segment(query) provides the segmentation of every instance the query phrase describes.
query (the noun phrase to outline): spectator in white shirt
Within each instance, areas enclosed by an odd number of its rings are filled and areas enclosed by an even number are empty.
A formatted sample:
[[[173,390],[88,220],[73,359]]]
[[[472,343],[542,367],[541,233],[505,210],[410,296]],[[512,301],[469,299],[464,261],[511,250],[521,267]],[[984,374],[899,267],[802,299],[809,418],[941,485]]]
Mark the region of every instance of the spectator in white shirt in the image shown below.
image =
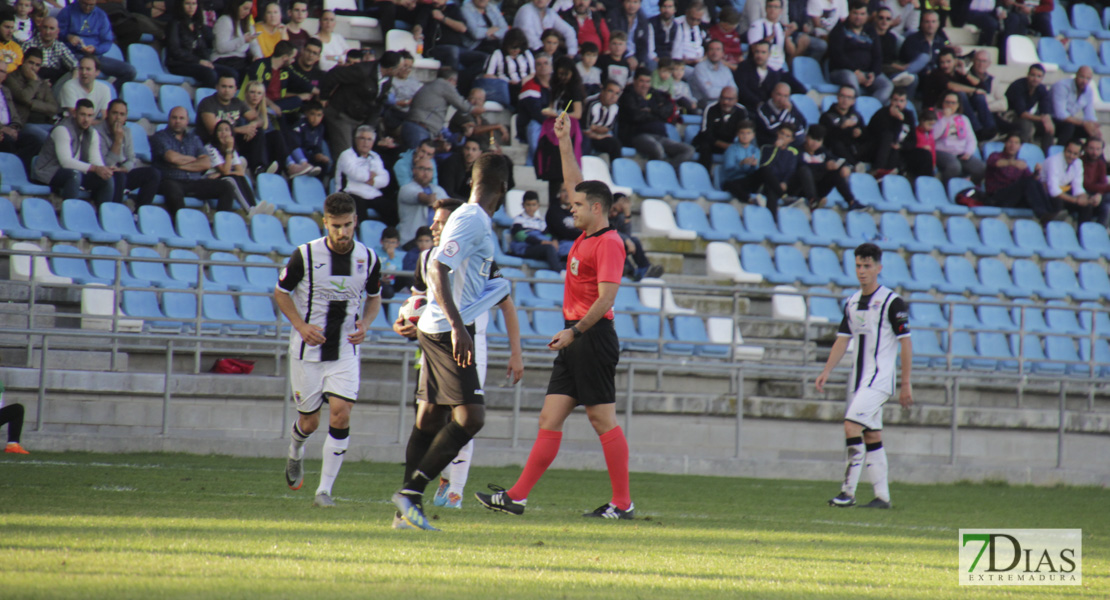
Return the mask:
[[[694,68],[691,84],[692,90],[701,107],[705,107],[718,99],[723,89],[736,86],[732,71],[724,60],[724,47],[722,42],[718,40],[710,40],[706,46],[706,51],[705,59]]]
[[[766,41],[770,46],[770,57],[767,66],[778,71],[784,70],[787,57],[795,56],[796,49],[790,34],[797,30],[797,24],[791,23],[785,27],[779,20],[782,13],[782,0],[768,0],[766,4],[766,17],[752,22],[748,30],[747,37],[749,46],[760,41]]]
[[[111,100],[111,91],[106,83],[97,79],[100,73],[98,61],[95,57],[86,56],[81,58],[76,69],[76,76],[63,84],[59,93],[58,102],[71,117],[78,100],[83,99],[89,100],[94,105],[94,118],[98,121],[103,117]]]
[[[1066,143],[1077,137],[1091,137],[1101,139],[1100,126],[1095,116],[1094,103],[1094,93],[1092,85],[1093,71],[1090,66],[1085,65],[1079,68],[1074,79],[1064,79],[1056,82],[1051,88],[1051,103],[1056,134],[1058,143]]]
[[[847,0],[808,0],[806,13],[813,22],[815,36],[825,39],[835,26],[848,16]]]
[[[704,58],[706,34],[701,23],[705,13],[705,3],[701,0],[693,0],[689,5],[684,15],[675,19],[678,24],[678,30],[675,36],[672,47],[672,58],[676,61],[681,61],[692,66],[697,64]]]
[[[550,0],[532,0],[532,2],[524,5],[519,8],[514,19],[514,27],[521,29],[525,34],[528,42],[528,46],[534,53],[539,51],[543,48],[542,35],[546,29],[554,28],[562,34],[566,41],[568,55],[575,57],[578,53],[577,34],[573,27],[560,17],[556,11],[549,8]]]
[[[1084,213],[1098,212],[1101,199],[1099,195],[1089,196],[1085,191],[1083,179],[1084,173],[1083,163],[1080,159],[1081,145],[1080,140],[1072,140],[1067,142],[1063,151],[1047,158],[1042,171],[1042,178],[1049,196],[1052,200],[1051,210],[1048,214],[1038,215],[1042,222],[1053,221],[1064,208],[1080,217]]]
[[[341,190],[354,197],[358,210],[359,220],[369,220],[369,210],[375,210],[378,216],[374,219],[394,227],[398,222],[398,209],[395,199],[384,196],[382,190],[387,187],[390,181],[390,175],[379,155],[372,150],[376,140],[376,131],[372,126],[362,125],[355,130],[355,145],[341,153],[337,162],[337,170],[341,179]]]

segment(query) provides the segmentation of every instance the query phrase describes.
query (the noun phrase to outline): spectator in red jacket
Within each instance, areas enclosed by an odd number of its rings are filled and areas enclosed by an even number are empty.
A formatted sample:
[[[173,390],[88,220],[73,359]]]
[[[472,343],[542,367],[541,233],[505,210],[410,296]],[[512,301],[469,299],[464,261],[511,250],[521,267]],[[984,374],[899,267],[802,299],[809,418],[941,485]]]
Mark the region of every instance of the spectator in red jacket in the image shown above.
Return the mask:
[[[603,13],[593,10],[591,0],[574,0],[572,8],[558,13],[577,33],[577,42],[579,46],[585,42],[591,42],[597,45],[601,54],[607,54],[609,43],[609,29]]]

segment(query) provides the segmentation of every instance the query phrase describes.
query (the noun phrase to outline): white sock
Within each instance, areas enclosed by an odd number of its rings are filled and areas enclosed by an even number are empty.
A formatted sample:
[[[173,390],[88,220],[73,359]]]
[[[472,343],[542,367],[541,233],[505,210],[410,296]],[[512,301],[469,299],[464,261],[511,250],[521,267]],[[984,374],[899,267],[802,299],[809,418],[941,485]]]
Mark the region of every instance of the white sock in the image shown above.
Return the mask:
[[[299,422],[295,422],[292,429],[291,436],[291,443],[289,448],[288,457],[294,460],[302,460],[304,453],[304,447],[310,434],[306,434],[301,431],[299,427]]]
[[[890,502],[890,496],[888,482],[888,463],[886,454],[881,441],[873,444],[867,444],[866,461],[865,460],[868,478],[872,483],[874,491],[876,497],[886,502]]]
[[[847,438],[847,462],[844,481],[842,487],[842,492],[846,493],[854,497],[862,473],[865,450],[865,446],[861,437]]]
[[[456,493],[462,495],[467,481],[472,458],[474,450],[474,441],[472,438],[459,452],[455,458],[445,471],[446,477],[450,482],[449,493]]]
[[[323,446],[323,462],[321,474],[321,482],[315,494],[327,493],[330,497],[333,484],[339,472],[348,446],[349,438],[336,439],[330,432]]]

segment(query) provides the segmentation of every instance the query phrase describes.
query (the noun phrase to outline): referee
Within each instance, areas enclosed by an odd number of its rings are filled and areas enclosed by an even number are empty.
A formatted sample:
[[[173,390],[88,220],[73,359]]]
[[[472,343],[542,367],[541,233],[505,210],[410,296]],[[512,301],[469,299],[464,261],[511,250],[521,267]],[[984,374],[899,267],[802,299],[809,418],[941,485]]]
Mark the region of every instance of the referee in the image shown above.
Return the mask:
[[[614,375],[619,358],[619,344],[613,324],[613,304],[620,284],[626,253],[621,237],[609,224],[608,216],[612,203],[612,195],[606,184],[598,181],[584,181],[573,153],[567,116],[563,114],[556,120],[555,131],[558,137],[565,183],[570,194],[571,211],[575,226],[583,232],[575,242],[568,257],[563,306],[566,328],[555,335],[547,346],[557,352],[547,393],[539,419],[539,431],[522,474],[514,486],[508,490],[491,484],[492,494],[475,493],[477,500],[489,509],[519,515],[524,512],[527,496],[557,455],[561,441],[563,424],[577,405],[584,405],[589,420],[600,438],[612,486],[612,500],[583,516],[616,519],[632,519],[635,513],[629,490],[628,466],[629,452],[626,439],[616,420]]]

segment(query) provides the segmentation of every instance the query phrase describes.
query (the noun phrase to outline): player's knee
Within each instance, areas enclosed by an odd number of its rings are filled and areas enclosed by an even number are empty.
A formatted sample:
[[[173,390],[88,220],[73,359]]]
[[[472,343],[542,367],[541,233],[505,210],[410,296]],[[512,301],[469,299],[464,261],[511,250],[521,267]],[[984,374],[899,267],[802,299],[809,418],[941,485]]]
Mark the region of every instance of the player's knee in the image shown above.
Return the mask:
[[[308,434],[315,432],[319,425],[319,412],[311,414],[302,414],[299,419],[299,428],[303,433]]]
[[[881,431],[872,430],[868,430],[863,432],[863,436],[864,442],[868,444],[872,444],[881,441]]]
[[[470,436],[475,436],[484,427],[485,421],[485,414],[477,414],[475,415],[468,415],[465,421],[460,424]]]

